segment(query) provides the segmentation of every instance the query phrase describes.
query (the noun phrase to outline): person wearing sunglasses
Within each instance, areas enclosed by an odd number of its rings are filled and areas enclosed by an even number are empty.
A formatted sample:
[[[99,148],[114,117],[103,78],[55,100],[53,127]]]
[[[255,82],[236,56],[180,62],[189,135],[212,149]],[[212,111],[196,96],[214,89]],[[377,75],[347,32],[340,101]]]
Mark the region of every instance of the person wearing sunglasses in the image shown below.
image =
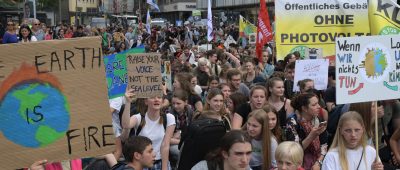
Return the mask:
[[[39,20],[35,19],[33,22],[32,27],[32,32],[34,36],[35,36],[38,41],[44,40],[45,34],[45,32],[43,30]]]
[[[12,43],[17,43],[18,41],[17,35],[16,32],[15,25],[12,21],[8,21],[7,24],[7,30],[4,35],[3,38],[2,42],[3,44]]]

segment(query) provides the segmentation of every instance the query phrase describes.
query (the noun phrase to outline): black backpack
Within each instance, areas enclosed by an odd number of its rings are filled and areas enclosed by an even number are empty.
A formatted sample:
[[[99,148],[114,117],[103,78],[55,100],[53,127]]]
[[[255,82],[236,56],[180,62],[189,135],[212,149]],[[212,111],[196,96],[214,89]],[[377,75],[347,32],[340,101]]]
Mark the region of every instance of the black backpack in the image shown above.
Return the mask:
[[[188,128],[187,133],[183,134],[180,145],[179,146],[181,150],[180,158],[178,164],[178,170],[187,170],[192,168],[196,164],[204,159],[207,153],[217,148],[219,144],[220,139],[224,136],[226,132],[226,128],[224,122],[220,120],[216,119],[208,118],[204,118],[195,120],[190,124]]]
[[[124,162],[119,162],[112,167],[111,168],[110,170],[135,170],[131,167],[126,165],[128,164]]]

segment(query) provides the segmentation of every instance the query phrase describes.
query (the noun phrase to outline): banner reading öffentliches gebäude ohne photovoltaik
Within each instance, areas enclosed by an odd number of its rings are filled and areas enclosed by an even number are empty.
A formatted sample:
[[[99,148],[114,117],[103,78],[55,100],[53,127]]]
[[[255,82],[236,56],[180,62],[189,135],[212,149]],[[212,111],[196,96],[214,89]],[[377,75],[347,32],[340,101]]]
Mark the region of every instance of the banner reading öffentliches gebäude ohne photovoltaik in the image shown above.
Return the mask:
[[[335,44],[334,42],[336,37],[344,37],[363,36],[370,33],[368,17],[368,5],[367,0],[354,0],[350,1],[346,0],[281,0],[275,2],[276,20],[276,35],[277,55],[278,59],[283,59],[287,54],[298,50],[304,58],[304,48],[323,48],[323,56],[328,56],[335,55]]]

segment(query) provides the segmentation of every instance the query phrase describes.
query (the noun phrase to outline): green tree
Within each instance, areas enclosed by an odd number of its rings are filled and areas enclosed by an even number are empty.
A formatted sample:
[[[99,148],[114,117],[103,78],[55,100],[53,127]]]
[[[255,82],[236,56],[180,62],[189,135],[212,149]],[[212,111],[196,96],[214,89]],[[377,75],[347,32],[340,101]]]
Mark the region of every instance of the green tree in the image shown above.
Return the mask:
[[[21,3],[25,1],[23,0],[0,0],[0,8],[18,8],[18,3]]]

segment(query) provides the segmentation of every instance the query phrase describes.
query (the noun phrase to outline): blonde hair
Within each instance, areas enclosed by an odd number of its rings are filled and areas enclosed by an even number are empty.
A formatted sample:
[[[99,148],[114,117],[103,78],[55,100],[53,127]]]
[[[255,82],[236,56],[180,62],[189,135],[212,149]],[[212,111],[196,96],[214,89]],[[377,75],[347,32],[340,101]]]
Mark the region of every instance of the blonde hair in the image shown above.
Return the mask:
[[[357,121],[362,126],[363,130],[362,139],[361,137],[360,143],[363,148],[364,161],[365,159],[366,161],[365,149],[367,145],[367,136],[364,123],[362,118],[360,114],[358,112],[354,111],[350,111],[345,113],[340,117],[335,135],[330,150],[336,148],[338,153],[339,157],[340,164],[343,170],[348,170],[348,165],[346,152],[347,148],[345,144],[344,138],[342,136],[340,130],[343,126],[345,122],[353,120],[353,121]]]
[[[261,169],[270,169],[271,165],[271,138],[269,126],[269,121],[268,114],[262,109],[256,109],[249,114],[248,119],[251,117],[253,117],[256,121],[262,125],[261,129],[261,133],[262,153],[263,164],[262,165],[263,168]],[[247,130],[247,124],[246,123],[243,127],[243,130]]]
[[[202,57],[198,59],[198,65],[207,65],[208,67],[208,60],[206,58]]]
[[[295,164],[297,166],[295,167],[301,166],[303,161],[304,153],[302,146],[301,147],[299,143],[292,141],[287,141],[280,143],[276,149],[275,153],[275,157],[277,162],[283,160],[287,160]]]

